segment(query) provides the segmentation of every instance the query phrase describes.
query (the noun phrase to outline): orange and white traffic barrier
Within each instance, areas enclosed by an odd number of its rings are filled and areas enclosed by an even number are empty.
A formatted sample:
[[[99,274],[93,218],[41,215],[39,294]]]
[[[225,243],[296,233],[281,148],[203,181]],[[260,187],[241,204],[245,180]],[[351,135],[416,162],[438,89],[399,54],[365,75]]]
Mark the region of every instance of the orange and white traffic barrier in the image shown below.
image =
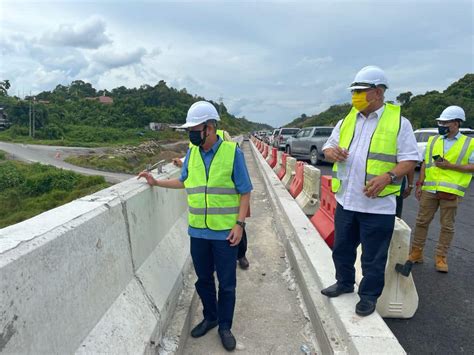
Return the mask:
[[[293,180],[296,173],[295,169],[297,160],[295,158],[291,157],[288,156],[286,160],[286,171],[285,175],[282,180],[282,182],[285,186],[286,189],[289,190],[292,180]]]
[[[264,149],[262,153],[263,157],[266,159],[268,157],[269,147],[267,144],[264,144]]]
[[[270,159],[267,159],[268,164],[269,164],[272,169],[276,166],[278,157],[277,154],[277,148],[273,147],[272,150],[270,157]]]
[[[282,158],[283,152],[277,149],[277,162],[275,166],[274,165],[273,170],[277,175],[280,170],[282,165]]]
[[[331,176],[325,175],[321,177],[321,194],[320,207],[311,219],[311,223],[315,226],[321,236],[325,241],[330,248],[332,248],[334,243],[334,239],[335,229],[334,220],[335,212],[337,205],[336,199],[334,194],[331,189]]]
[[[281,167],[277,174],[277,177],[281,180],[283,179],[286,174],[287,158],[290,156],[286,153],[283,153],[282,156],[282,160]]]
[[[304,174],[304,166],[307,164],[301,161],[297,161],[295,171],[295,176],[291,183],[289,190],[290,194],[293,198],[296,198],[301,192],[303,188]]]
[[[307,164],[304,167],[304,175],[303,188],[300,194],[296,197],[296,201],[305,214],[309,216],[313,216],[319,207],[319,197],[320,185],[321,173],[319,169],[311,165]]]

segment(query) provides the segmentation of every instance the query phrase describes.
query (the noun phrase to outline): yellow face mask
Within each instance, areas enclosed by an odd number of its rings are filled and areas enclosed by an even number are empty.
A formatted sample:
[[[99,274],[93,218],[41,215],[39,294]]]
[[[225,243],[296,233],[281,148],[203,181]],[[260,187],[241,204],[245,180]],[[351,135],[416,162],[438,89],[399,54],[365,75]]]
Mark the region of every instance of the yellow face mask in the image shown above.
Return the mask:
[[[370,104],[367,100],[367,93],[366,91],[363,91],[359,92],[354,92],[352,95],[352,103],[353,107],[357,109],[360,112],[365,110]]]

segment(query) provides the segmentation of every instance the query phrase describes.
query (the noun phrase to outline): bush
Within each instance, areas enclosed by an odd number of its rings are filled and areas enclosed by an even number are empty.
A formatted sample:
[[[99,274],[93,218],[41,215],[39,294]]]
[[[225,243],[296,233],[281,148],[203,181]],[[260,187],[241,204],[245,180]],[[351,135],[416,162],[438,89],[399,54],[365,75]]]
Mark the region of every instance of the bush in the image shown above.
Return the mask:
[[[0,191],[13,187],[19,186],[23,182],[24,178],[22,174],[15,164],[7,161],[0,164]]]

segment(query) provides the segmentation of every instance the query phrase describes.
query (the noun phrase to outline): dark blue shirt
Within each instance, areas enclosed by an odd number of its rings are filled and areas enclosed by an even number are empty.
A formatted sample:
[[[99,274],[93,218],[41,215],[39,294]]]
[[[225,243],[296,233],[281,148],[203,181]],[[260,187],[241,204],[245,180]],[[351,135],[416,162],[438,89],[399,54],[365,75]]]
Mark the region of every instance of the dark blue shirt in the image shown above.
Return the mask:
[[[243,153],[239,147],[237,147],[234,162],[232,177],[236,189],[239,194],[249,193],[253,188],[246,165]],[[191,237],[216,240],[225,240],[228,236],[231,230],[216,231],[205,228],[205,229],[194,228],[190,226],[188,228],[188,232]],[[200,147],[200,152],[204,162],[207,174],[208,174],[211,162],[218,148],[222,142],[222,140],[219,136],[217,142],[212,146],[210,150],[206,152]],[[189,148],[182,167],[181,175],[179,179],[182,183],[188,178],[188,165],[190,152]]]

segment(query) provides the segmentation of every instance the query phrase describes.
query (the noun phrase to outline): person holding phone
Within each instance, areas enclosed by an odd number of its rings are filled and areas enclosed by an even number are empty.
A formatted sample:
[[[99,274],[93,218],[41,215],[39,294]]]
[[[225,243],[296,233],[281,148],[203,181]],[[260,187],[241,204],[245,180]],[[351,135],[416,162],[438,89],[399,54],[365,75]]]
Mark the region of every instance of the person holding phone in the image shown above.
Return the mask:
[[[429,138],[424,156],[424,160],[420,170],[419,180],[416,184],[416,198],[420,201],[420,205],[415,228],[409,260],[415,263],[423,263],[423,253],[429,226],[438,208],[440,209],[440,220],[441,228],[435,254],[435,269],[440,272],[448,272],[447,253],[455,233],[455,218],[459,202],[469,187],[474,171],[474,139],[460,133],[459,128],[465,120],[465,112],[460,106],[448,106],[437,119],[439,134]]]

